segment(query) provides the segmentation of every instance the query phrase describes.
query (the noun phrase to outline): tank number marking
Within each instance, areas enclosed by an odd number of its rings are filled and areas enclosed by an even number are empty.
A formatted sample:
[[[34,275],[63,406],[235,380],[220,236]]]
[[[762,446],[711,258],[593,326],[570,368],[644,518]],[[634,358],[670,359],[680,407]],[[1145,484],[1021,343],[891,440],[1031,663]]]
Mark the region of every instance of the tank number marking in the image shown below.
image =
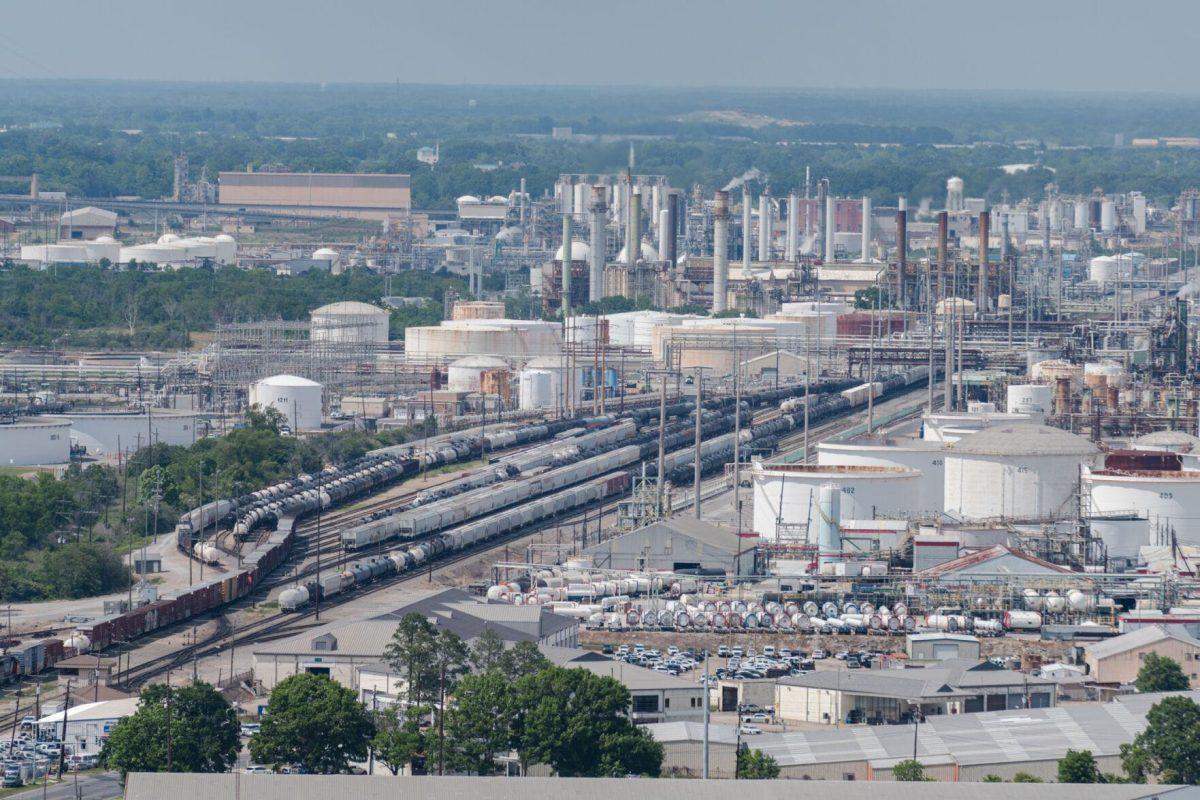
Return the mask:
[[[1159,492],[1159,498],[1166,500],[1173,499],[1173,492]]]
[[[934,466],[943,466],[943,462],[944,463],[942,459],[935,459],[930,463]]]
[[[855,487],[842,487],[841,492],[848,494],[855,494]]]

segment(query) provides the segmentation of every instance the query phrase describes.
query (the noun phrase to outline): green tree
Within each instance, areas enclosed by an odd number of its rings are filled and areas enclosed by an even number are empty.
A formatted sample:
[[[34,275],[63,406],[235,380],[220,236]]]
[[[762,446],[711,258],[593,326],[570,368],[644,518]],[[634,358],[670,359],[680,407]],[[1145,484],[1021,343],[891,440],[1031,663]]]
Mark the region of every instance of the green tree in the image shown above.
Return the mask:
[[[1015,773],[1012,782],[1015,783],[1042,783],[1044,782],[1042,778],[1035,776],[1030,773],[1022,771]]]
[[[1058,783],[1101,783],[1105,782],[1093,755],[1090,751],[1068,749],[1067,753],[1058,763]]]
[[[1177,695],[1168,697],[1153,705],[1147,715],[1147,724],[1130,745],[1122,748],[1122,765],[1131,780],[1140,782],[1154,775],[1161,783],[1178,784],[1200,784],[1200,706],[1188,697]]]
[[[999,776],[994,774],[989,773],[982,778],[981,782],[986,783],[1002,783],[1003,779]]]
[[[259,731],[250,739],[250,752],[257,762],[269,764],[300,764],[308,773],[327,774],[345,772],[351,762],[367,759],[369,744],[376,732],[372,714],[358,701],[353,690],[342,686],[325,677],[305,673],[291,676],[280,682],[273,690]]]
[[[239,727],[234,710],[211,685],[200,682],[180,688],[171,688],[155,684],[141,692],[137,712],[119,721],[104,745],[100,756],[108,768],[118,770],[123,776],[131,771],[152,772],[225,772],[231,767],[240,748]]]
[[[543,655],[534,642],[524,641],[517,643],[503,653],[498,666],[501,672],[511,680],[515,680],[523,676],[535,674],[552,665],[548,659]]]
[[[1151,692],[1184,691],[1190,688],[1189,681],[1178,662],[1166,656],[1161,656],[1156,653],[1148,653],[1139,671],[1135,684],[1139,692]]]
[[[40,576],[51,596],[74,598],[93,596],[124,587],[128,581],[128,572],[120,557],[106,545],[83,542],[68,543],[46,553],[43,558]]]
[[[744,746],[737,754],[737,769],[738,777],[742,779],[773,779],[778,777],[780,773],[779,766],[773,757],[758,750],[749,748]]]
[[[432,669],[431,657],[436,639],[436,630],[424,615],[413,612],[405,615],[401,620],[391,640],[384,650],[384,658],[390,667],[405,678],[407,700],[410,704],[419,705],[423,699],[432,699],[432,690],[436,688],[436,674]]]
[[[927,781],[923,766],[918,760],[912,759],[907,759],[896,764],[893,768],[893,776],[896,781],[913,782]]]
[[[661,748],[633,738],[638,732],[627,716],[631,697],[625,687],[613,678],[594,674],[586,670],[551,667],[516,680],[517,711],[513,718],[513,740],[524,767],[534,763],[547,764],[563,777],[612,775],[618,771],[657,775],[661,766]],[[627,746],[635,750],[627,759],[620,751]]]
[[[420,728],[420,720],[423,710],[419,707],[404,707],[394,705],[375,714],[376,732],[371,744],[375,757],[389,769],[394,776],[426,752],[426,737]]]
[[[663,756],[663,748],[646,729],[628,723],[617,731],[604,734],[600,740],[600,760],[597,771],[599,775],[613,777],[637,776],[648,777],[658,777],[661,772]]]
[[[470,663],[473,670],[477,672],[483,672],[501,668],[505,651],[504,641],[493,629],[487,628],[472,643],[470,647]]]
[[[455,693],[453,706],[446,713],[446,733],[450,743],[449,764],[461,771],[481,775],[491,774],[495,769],[494,755],[509,750],[512,734],[511,720],[514,716],[516,697],[509,679],[496,669],[463,678]]]

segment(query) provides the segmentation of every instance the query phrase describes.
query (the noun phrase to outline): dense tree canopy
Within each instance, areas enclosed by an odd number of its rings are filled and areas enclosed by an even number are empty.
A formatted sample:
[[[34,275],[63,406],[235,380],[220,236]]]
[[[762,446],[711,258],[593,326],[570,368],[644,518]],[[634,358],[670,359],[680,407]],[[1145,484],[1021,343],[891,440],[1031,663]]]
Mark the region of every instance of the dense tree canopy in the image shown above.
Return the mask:
[[[1188,697],[1178,695],[1165,698],[1151,707],[1147,715],[1147,726],[1131,743],[1122,747],[1122,762],[1129,779],[1141,782],[1152,776],[1162,783],[1177,784],[1200,784],[1200,706]]]
[[[1190,687],[1190,683],[1178,662],[1166,656],[1161,656],[1156,653],[1148,653],[1139,671],[1135,684],[1139,692],[1185,691]]]
[[[108,767],[119,771],[123,776],[130,771],[151,772],[165,771],[182,772],[226,772],[234,762],[240,746],[239,727],[234,710],[211,685],[199,682],[179,689],[155,684],[142,691],[136,713],[119,721],[102,750],[102,759]]]
[[[1092,753],[1087,750],[1076,750],[1068,749],[1067,753],[1058,763],[1058,783],[1104,783],[1104,778]]]
[[[366,761],[370,742],[375,734],[375,723],[372,714],[358,699],[355,692],[325,677],[304,673],[285,678],[273,690],[259,730],[250,740],[250,751],[256,762],[275,765],[300,764],[308,773],[327,774],[346,772],[352,761]]]
[[[739,779],[773,779],[778,777],[780,773],[780,767],[774,758],[760,750],[743,747],[737,754],[737,774]]]

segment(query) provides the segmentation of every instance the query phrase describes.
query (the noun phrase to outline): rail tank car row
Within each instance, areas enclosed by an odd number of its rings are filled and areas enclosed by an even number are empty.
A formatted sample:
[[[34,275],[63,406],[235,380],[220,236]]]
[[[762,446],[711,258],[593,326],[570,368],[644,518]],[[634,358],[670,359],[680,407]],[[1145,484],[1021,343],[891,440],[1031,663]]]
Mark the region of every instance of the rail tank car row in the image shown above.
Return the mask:
[[[433,559],[446,554],[459,552],[561,513],[582,507],[625,492],[631,486],[628,472],[614,472],[582,483],[562,491],[544,495],[530,502],[447,531],[443,533],[349,565],[343,570],[283,591],[279,597],[281,611],[295,611],[319,598],[323,599],[341,594],[384,576],[403,574],[420,568]]]

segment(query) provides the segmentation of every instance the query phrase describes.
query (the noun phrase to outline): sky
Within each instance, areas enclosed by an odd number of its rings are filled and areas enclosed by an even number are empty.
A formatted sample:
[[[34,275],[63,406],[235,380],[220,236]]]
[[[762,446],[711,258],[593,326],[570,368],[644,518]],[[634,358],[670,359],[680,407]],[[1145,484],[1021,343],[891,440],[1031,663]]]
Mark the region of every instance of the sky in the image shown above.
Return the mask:
[[[719,86],[818,88],[996,89],[1195,93],[1200,90],[1192,62],[1200,23],[1199,0],[736,0],[243,0],[0,0],[0,78],[110,78],[148,80],[565,85]]]

